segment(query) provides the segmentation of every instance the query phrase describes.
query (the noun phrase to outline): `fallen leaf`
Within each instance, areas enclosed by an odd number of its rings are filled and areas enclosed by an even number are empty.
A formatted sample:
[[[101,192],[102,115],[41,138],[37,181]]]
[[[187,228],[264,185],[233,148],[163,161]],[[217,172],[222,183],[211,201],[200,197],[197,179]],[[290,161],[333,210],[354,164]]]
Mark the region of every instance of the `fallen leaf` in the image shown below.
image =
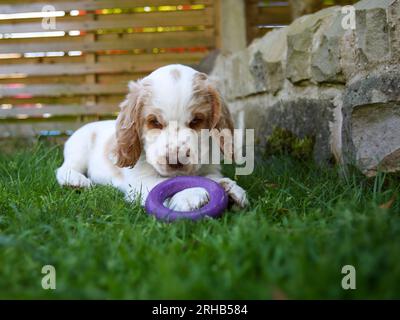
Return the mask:
[[[270,188],[274,189],[279,187],[279,185],[274,183],[268,183],[267,181],[265,182],[264,183],[264,184],[266,188]]]
[[[396,194],[394,194],[390,199],[389,201],[380,205],[379,207],[383,209],[390,209],[393,205],[397,197],[396,198]]]
[[[288,300],[288,298],[286,294],[279,288],[274,288],[272,294],[272,299],[275,300]]]

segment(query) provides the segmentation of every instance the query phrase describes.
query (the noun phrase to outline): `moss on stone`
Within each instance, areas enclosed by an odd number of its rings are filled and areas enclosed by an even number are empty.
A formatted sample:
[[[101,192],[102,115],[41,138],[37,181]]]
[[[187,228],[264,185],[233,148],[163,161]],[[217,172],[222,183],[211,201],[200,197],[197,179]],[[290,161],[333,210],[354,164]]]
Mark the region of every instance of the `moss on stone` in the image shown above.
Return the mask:
[[[278,155],[289,155],[297,159],[303,160],[307,160],[312,158],[315,141],[315,137],[308,137],[300,138],[287,129],[277,127],[273,130],[272,134],[267,137],[266,146],[266,152],[265,150],[267,156]]]

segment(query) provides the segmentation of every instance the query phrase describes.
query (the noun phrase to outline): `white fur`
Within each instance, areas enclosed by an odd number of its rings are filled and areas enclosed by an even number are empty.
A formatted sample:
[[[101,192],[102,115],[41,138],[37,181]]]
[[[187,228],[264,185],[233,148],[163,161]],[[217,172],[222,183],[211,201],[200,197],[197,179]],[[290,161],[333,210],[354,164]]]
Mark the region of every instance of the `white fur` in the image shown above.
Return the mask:
[[[133,168],[120,168],[115,166],[112,152],[115,142],[116,124],[114,120],[89,123],[75,132],[66,142],[64,150],[64,162],[61,167],[57,169],[56,176],[59,184],[76,187],[89,187],[94,184],[112,185],[125,193],[126,200],[135,201],[138,195],[141,195],[141,204],[145,202],[147,195],[152,188],[175,174],[168,174],[157,160],[164,155],[168,147],[165,140],[165,130],[155,137],[142,137],[143,145],[142,154]],[[152,98],[152,105],[162,110],[163,116],[166,121],[175,121],[179,127],[179,144],[191,148],[191,141],[184,134],[184,125],[188,120],[187,108],[192,96],[192,80],[196,71],[188,67],[177,65],[170,65],[157,70],[144,79],[151,82]],[[236,205],[243,207],[248,204],[245,191],[233,181],[221,175],[219,165],[198,165],[194,165],[189,174],[205,176],[218,182],[224,187]],[[203,188],[192,188],[180,192],[171,197],[165,204],[177,211],[183,211],[192,210],[200,207],[208,201],[208,194]],[[174,69],[179,70],[179,80],[173,78],[170,72]],[[130,83],[130,89],[134,90],[137,83]]]

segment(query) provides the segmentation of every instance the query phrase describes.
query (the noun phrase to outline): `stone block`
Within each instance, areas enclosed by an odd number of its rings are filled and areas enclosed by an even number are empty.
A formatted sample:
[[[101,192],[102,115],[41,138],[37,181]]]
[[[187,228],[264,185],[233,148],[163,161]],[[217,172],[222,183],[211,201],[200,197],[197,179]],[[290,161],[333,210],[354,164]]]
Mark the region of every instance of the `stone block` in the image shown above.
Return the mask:
[[[345,81],[340,62],[341,58],[341,52],[340,48],[342,39],[344,35],[345,31],[342,26],[342,22],[343,16],[338,6],[336,10],[331,16],[326,18],[314,37],[314,46],[311,58],[311,75],[314,82],[323,83],[344,83]]]
[[[400,72],[396,71],[376,74],[370,76],[366,79],[362,79],[352,84],[345,90],[343,102],[343,119],[342,136],[343,154],[345,163],[356,165],[364,174],[371,176],[375,174],[379,170],[390,172],[400,170]]]
[[[250,66],[250,70],[256,82],[256,88],[260,91],[266,91],[275,94],[282,88],[285,77],[284,68],[285,70],[287,47],[286,28],[278,30],[274,30],[263,37],[255,41],[250,45],[249,50],[251,54]]]
[[[288,27],[287,34],[287,57],[286,76],[291,82],[295,83],[311,79],[311,61],[314,35],[323,22],[324,19],[328,19],[335,12],[336,8],[332,7],[320,11],[312,15],[308,15],[301,17],[296,20]]]

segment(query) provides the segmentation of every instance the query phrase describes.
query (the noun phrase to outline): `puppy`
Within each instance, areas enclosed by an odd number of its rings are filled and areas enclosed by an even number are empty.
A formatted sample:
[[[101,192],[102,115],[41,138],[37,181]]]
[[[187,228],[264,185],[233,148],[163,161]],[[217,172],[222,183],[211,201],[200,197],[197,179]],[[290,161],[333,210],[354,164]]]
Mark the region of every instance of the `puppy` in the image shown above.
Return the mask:
[[[233,122],[231,116],[221,97],[207,76],[183,65],[170,65],[158,69],[143,79],[129,83],[129,92],[120,106],[121,110],[116,120],[90,123],[77,130],[66,142],[64,150],[64,162],[56,172],[57,181],[61,185],[76,187],[89,187],[94,184],[112,185],[122,191],[128,201],[135,201],[138,196],[142,204],[153,187],[170,177],[181,175],[196,175],[208,177],[222,185],[235,205],[242,208],[248,204],[245,191],[232,180],[221,175],[219,164],[201,163],[198,142],[199,133],[204,129],[224,130],[233,135]],[[189,211],[200,207],[208,202],[208,193],[202,188],[190,188],[177,193],[164,204],[177,211]],[[232,149],[225,148],[224,142],[226,138],[218,138],[219,147],[225,151],[224,157],[232,158]],[[209,152],[209,141],[201,142],[201,154]]]

